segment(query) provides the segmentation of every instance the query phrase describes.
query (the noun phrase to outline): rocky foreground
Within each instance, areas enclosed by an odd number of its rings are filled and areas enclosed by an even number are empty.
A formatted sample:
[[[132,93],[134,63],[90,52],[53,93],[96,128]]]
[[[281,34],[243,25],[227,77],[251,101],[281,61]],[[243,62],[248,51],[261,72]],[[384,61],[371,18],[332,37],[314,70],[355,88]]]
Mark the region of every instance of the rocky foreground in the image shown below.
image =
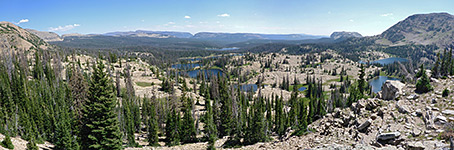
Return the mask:
[[[406,85],[398,81],[387,81],[379,94],[379,98],[375,98],[363,99],[352,105],[352,107],[344,109],[336,109],[331,113],[311,124],[309,128],[315,129],[315,132],[299,137],[287,137],[280,141],[265,143],[244,147],[244,149],[347,149],[449,149],[449,142],[445,141],[441,136],[445,131],[445,126],[454,121],[454,115],[453,98],[452,94],[446,97],[442,97],[441,91],[446,88],[453,91],[454,80],[452,78],[441,80],[432,79],[432,84],[435,90],[421,95],[414,93],[415,88],[414,85]]]
[[[315,131],[302,136],[290,136],[292,132],[289,128],[286,136],[279,140],[276,136],[274,141],[265,143],[259,143],[239,148],[240,149],[425,149],[429,150],[436,149],[449,149],[450,143],[440,136],[444,134],[446,125],[454,122],[454,115],[453,98],[452,94],[446,97],[442,97],[441,91],[446,88],[451,91],[454,90],[454,78],[440,80],[432,79],[432,84],[434,87],[434,91],[423,94],[416,94],[414,85],[410,84],[404,84],[398,81],[387,81],[379,94],[378,98],[363,99],[354,104],[349,108],[341,109],[337,108],[331,113],[311,124],[308,126]],[[172,147],[162,147],[154,148],[146,147],[143,149],[206,149],[206,143],[196,143]],[[221,139],[216,142],[216,146],[221,149],[222,144],[225,139]]]
[[[380,93],[378,98],[363,99],[354,104],[349,108],[341,109],[337,108],[331,113],[309,125],[311,132],[302,136],[290,136],[292,131],[288,128],[287,135],[280,139],[273,135],[274,141],[245,146],[238,149],[425,149],[429,150],[434,149],[449,149],[450,143],[440,136],[446,132],[446,125],[452,123],[454,119],[453,93],[446,97],[442,97],[441,91],[446,88],[451,91],[454,90],[454,78],[440,80],[432,79],[432,84],[435,90],[431,92],[423,94],[416,94],[414,85],[410,84],[404,84],[398,81],[387,81],[384,85]],[[203,142],[170,147],[156,147],[126,148],[130,150],[135,149],[183,149],[187,150],[198,149],[206,149],[207,143]],[[19,138],[11,138],[16,149],[24,149],[27,142]],[[217,141],[215,145],[219,149],[223,149],[222,146],[226,138]],[[48,143],[39,145],[41,149],[47,149],[53,146]],[[0,140],[4,138],[0,135]]]

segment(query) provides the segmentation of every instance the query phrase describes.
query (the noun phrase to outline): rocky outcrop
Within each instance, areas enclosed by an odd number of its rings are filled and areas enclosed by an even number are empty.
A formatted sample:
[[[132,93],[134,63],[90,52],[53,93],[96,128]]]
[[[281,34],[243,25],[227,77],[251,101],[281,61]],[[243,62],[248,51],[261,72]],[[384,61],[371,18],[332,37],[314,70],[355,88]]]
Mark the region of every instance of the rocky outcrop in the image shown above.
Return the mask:
[[[402,92],[402,88],[406,85],[399,81],[397,81],[387,80],[382,87],[381,95],[380,93],[382,99],[387,100],[393,100],[399,97]]]
[[[356,37],[362,37],[362,35],[357,32],[347,32],[344,31],[340,32],[333,32],[330,36],[330,38],[336,40],[340,39],[344,39]]]

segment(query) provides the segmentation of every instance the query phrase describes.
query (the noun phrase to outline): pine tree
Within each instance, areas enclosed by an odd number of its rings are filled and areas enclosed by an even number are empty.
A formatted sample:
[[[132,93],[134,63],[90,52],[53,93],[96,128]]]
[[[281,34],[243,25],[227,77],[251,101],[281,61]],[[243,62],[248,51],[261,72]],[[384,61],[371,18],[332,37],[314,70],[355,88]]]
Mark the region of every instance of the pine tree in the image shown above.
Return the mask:
[[[433,90],[432,86],[430,85],[430,81],[427,75],[426,74],[424,69],[421,69],[419,73],[418,71],[418,74],[422,74],[421,78],[417,81],[416,85],[416,89],[415,91],[419,93],[425,93],[430,91]],[[423,64],[421,67],[422,68],[424,68]]]
[[[276,99],[275,117],[275,131],[278,135],[282,136],[284,133],[286,128],[285,125],[285,121],[284,119],[286,118],[284,113],[283,110],[283,100],[281,95],[280,99],[278,96]]]
[[[93,65],[93,73],[91,77],[88,95],[89,95],[84,107],[83,112],[83,121],[84,125],[81,132],[81,143],[82,149],[96,149],[113,150],[122,148],[121,143],[119,130],[117,118],[117,115],[114,111],[116,104],[116,99],[112,83],[105,71],[105,67],[101,60],[99,60],[96,65]]]
[[[205,127],[204,125],[205,138],[207,138],[208,142],[208,147],[207,149],[211,150],[215,149],[214,144],[217,138],[217,131],[216,126],[214,123],[213,116],[213,112],[211,104],[210,95],[208,92],[205,99],[205,107],[206,111],[204,117],[205,115]]]
[[[298,90],[296,85],[293,86],[293,92],[292,90],[290,101],[289,99],[289,104],[291,108],[289,114],[290,126],[297,126],[298,124],[299,108],[298,97]]]
[[[75,129],[79,129],[74,125],[79,123],[75,121],[74,120],[74,111],[70,111],[70,105],[73,103],[67,101],[64,93],[67,92],[69,96],[69,90],[65,91],[67,88],[64,83],[57,87],[57,92],[55,93],[56,97],[56,102],[57,102],[58,107],[54,109],[57,109],[57,114],[58,115],[54,116],[56,120],[55,138],[54,143],[56,149],[61,149],[74,150],[79,149],[79,145],[76,138],[75,138],[73,134],[78,132],[73,131],[72,129],[77,130]]]
[[[196,130],[194,124],[194,120],[192,116],[193,105],[193,101],[189,98],[185,97],[186,93],[183,93],[182,100],[183,103],[184,101],[184,114],[182,120],[181,137],[181,141],[182,143],[186,143],[195,142],[196,140]]]
[[[221,110],[220,118],[222,118],[221,121],[221,123],[219,129],[220,133],[220,137],[226,136],[229,135],[232,130],[233,124],[233,117],[232,104],[232,100],[229,94],[230,92],[227,87],[227,82],[225,78],[222,78],[221,77],[219,86],[220,86],[219,92],[220,96]]]
[[[448,60],[447,60],[449,64],[448,67],[448,71],[449,75],[454,75],[454,68],[453,70],[454,66],[454,60],[452,59],[453,55],[452,52],[452,48],[451,46],[448,56]]]
[[[422,64],[421,63],[419,70],[416,74],[415,76],[416,78],[420,78],[423,74],[421,73],[425,73],[424,69],[424,65]]]
[[[10,136],[6,136],[1,143],[1,147],[2,146],[5,148],[10,149],[14,149],[14,145],[12,143]]]
[[[172,146],[179,145],[180,143],[180,117],[179,112],[176,111],[176,108],[172,108],[171,112],[169,113],[168,114],[166,124],[165,134],[166,138],[166,146]]]
[[[26,145],[26,147],[27,145],[26,150],[39,150],[39,149],[35,142],[34,143],[34,139],[30,140]]]
[[[440,61],[440,53],[437,53],[437,59],[435,63],[433,68],[432,69],[432,77],[434,78],[438,78],[440,75],[440,67],[439,69]]]
[[[365,90],[365,88],[366,82],[364,78],[365,76],[365,69],[363,64],[361,64],[359,77],[358,84],[358,88],[360,93],[363,94]]]
[[[249,133],[247,133],[245,138],[244,141],[246,144],[254,144],[258,142],[265,142],[267,138],[267,136],[265,132],[265,121],[263,109],[264,107],[263,97],[258,97],[254,102],[254,106],[253,106],[251,115],[248,128]]]
[[[159,143],[158,130],[158,124],[156,110],[155,100],[153,97],[153,101],[149,101],[151,100],[147,98],[144,98],[144,100],[142,108],[143,112],[141,113],[144,114],[145,118],[144,120],[146,125],[147,133],[147,140],[150,146],[159,146],[158,141]]]

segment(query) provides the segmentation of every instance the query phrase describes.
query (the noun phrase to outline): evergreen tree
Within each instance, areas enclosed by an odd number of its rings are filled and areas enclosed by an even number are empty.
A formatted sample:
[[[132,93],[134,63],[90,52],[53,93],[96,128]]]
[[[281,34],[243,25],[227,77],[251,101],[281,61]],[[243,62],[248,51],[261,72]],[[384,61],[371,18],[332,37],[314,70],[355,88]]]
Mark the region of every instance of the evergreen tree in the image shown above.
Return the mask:
[[[366,82],[364,76],[365,78],[365,69],[363,64],[361,64],[359,76],[358,85],[358,89],[361,94],[363,94],[365,90]]]
[[[422,64],[421,63],[419,70],[416,74],[415,76],[416,78],[420,78],[423,74],[424,73],[425,73],[424,69],[424,65]]]
[[[14,149],[14,145],[12,143],[10,136],[6,136],[1,143],[1,147],[2,146],[5,148],[10,149]]]
[[[142,108],[143,112],[141,113],[144,114],[145,118],[144,120],[146,125],[147,133],[147,140],[150,146],[159,146],[158,141],[159,143],[158,130],[158,124],[156,110],[155,100],[153,97],[153,101],[149,101],[151,100],[147,98],[144,98],[144,100]]]
[[[71,129],[77,130],[75,129],[79,129],[73,125],[77,123],[72,119],[75,118],[72,110],[71,112],[69,106],[71,103],[66,102],[64,94],[66,87],[62,84],[59,85],[61,86],[57,88],[57,93],[54,94],[59,98],[55,101],[57,102],[59,107],[54,109],[57,109],[57,116],[55,116],[56,122],[55,137],[54,144],[56,149],[69,150],[74,150],[79,149],[79,145],[73,134],[76,132]]]
[[[213,113],[212,106],[209,93],[207,93],[205,100],[205,107],[206,111],[204,116],[205,118],[204,133],[205,131],[205,138],[207,138],[208,142],[208,147],[207,149],[211,150],[215,149],[214,144],[217,138],[217,131],[216,126],[214,123],[213,117]]]
[[[119,130],[117,118],[117,115],[114,111],[116,104],[116,99],[113,86],[108,76],[105,71],[105,67],[101,60],[99,60],[96,65],[93,65],[93,73],[91,77],[88,95],[89,95],[84,107],[82,119],[84,124],[82,128],[81,135],[82,135],[81,140],[82,149],[90,149],[111,150],[120,149],[122,148],[121,143]]]
[[[426,74],[424,69],[421,69],[419,73],[418,71],[418,74],[422,74],[421,78],[417,81],[416,85],[416,89],[415,91],[419,93],[425,93],[430,91],[433,90],[432,86],[430,85],[430,81],[427,75]],[[423,68],[423,65],[420,67]]]
[[[440,63],[440,53],[437,53],[437,59],[432,69],[432,77],[437,78],[440,76],[440,71],[439,67]]]
[[[179,145],[180,143],[180,116],[178,111],[177,113],[175,106],[173,109],[172,107],[171,113],[168,113],[166,124],[165,134],[166,138],[166,146],[172,146]]]
[[[26,147],[27,145],[26,150],[39,150],[38,146],[36,144],[33,139],[29,141],[26,145]]]
[[[285,115],[283,111],[283,101],[282,96],[277,98],[276,99],[275,117],[276,126],[275,124],[275,131],[278,135],[282,136],[284,133],[286,128],[285,125]]]
[[[192,116],[193,106],[193,102],[190,98],[186,98],[186,93],[183,93],[182,100],[183,103],[184,101],[184,114],[182,119],[181,136],[181,141],[182,143],[186,143],[195,142],[196,140],[196,130],[194,124],[194,120]]]
[[[232,104],[232,100],[229,94],[230,92],[227,87],[228,85],[226,84],[228,84],[225,78],[222,78],[218,81],[220,81],[219,86],[220,89],[219,89],[221,108],[220,107],[221,112],[220,115],[221,121],[220,128],[219,126],[220,137],[226,136],[229,135],[232,130],[233,124],[233,117]]]
[[[291,108],[289,114],[290,126],[297,126],[298,124],[299,108],[298,97],[298,90],[296,85],[293,86],[293,91],[292,91],[290,100],[289,101],[289,105]]]
[[[265,132],[265,121],[263,109],[264,105],[263,99],[264,98],[260,97],[254,101],[254,106],[253,106],[248,128],[249,133],[247,133],[245,138],[244,141],[246,144],[254,144],[258,142],[265,142],[267,138],[267,136]]]

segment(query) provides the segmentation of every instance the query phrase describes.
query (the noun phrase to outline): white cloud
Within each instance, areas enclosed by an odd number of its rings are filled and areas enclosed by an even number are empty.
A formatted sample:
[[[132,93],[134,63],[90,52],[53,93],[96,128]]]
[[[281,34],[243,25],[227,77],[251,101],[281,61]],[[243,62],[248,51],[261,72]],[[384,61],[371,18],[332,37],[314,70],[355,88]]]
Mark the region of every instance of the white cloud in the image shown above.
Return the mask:
[[[62,27],[63,26],[59,26],[54,28],[55,27],[51,27],[50,26],[49,31],[66,31],[74,29],[75,27],[79,27],[81,25],[79,24],[75,24],[71,25],[67,25]]]
[[[19,24],[29,22],[29,20],[27,19],[22,19],[18,22],[16,23]]]
[[[351,22],[354,22],[354,20],[352,19],[348,20]]]
[[[385,17],[392,16],[394,14],[392,13],[388,13],[384,14],[380,15],[380,16]]]
[[[230,17],[230,15],[226,13],[222,14],[216,16],[220,17]]]
[[[185,19],[190,19],[192,17],[188,16],[184,16]]]
[[[163,25],[166,26],[177,24],[174,22],[169,22],[165,24]]]

